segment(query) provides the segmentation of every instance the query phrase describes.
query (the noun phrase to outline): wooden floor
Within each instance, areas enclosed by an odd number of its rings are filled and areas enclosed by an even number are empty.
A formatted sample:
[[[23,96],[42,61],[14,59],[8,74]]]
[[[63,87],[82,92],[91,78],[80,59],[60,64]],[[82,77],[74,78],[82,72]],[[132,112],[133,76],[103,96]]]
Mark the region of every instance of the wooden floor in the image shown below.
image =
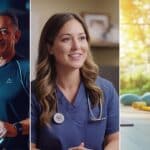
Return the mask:
[[[120,149],[123,150],[150,150],[150,112],[142,111],[135,109],[131,107],[126,107],[122,106],[120,107],[121,113],[121,118],[120,122],[122,125],[120,128],[121,133],[120,136]]]

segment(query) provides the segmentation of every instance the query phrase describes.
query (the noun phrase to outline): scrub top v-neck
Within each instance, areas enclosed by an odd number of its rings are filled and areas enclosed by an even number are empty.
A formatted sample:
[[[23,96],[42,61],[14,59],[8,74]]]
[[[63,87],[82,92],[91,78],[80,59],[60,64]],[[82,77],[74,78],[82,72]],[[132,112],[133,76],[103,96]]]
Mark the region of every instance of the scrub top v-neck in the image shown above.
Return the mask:
[[[90,120],[90,116],[88,104],[87,99],[87,93],[84,85],[81,81],[81,83],[76,96],[73,104],[69,103],[69,102],[58,87],[56,90],[58,107],[58,111],[64,115],[64,122],[61,124],[56,124],[53,120],[49,127],[47,126],[43,127],[40,127],[39,124],[40,106],[33,92],[32,95],[32,103],[31,118],[32,122],[31,133],[31,139],[32,143],[36,143],[41,150],[68,150],[68,148],[77,146],[84,142],[86,148],[97,150],[102,150],[103,146],[104,138],[106,134],[110,134],[117,131],[119,127],[118,116],[118,98],[116,93],[111,83],[99,77],[96,82],[98,86],[100,86],[104,92],[104,97],[105,101],[103,105],[103,112],[102,114],[106,119],[100,121],[92,122]],[[92,109],[95,116],[98,117],[100,110],[98,106]],[[110,115],[107,108],[111,106],[110,110]]]

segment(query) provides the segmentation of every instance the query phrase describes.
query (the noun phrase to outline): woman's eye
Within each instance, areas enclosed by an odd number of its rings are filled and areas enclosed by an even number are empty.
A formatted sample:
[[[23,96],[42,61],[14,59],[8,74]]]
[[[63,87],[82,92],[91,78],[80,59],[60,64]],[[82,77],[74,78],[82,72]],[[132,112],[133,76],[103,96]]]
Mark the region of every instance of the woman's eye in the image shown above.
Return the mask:
[[[69,38],[63,38],[62,41],[65,42],[69,41],[71,39]]]
[[[81,40],[85,40],[86,38],[86,36],[82,36],[78,38]]]

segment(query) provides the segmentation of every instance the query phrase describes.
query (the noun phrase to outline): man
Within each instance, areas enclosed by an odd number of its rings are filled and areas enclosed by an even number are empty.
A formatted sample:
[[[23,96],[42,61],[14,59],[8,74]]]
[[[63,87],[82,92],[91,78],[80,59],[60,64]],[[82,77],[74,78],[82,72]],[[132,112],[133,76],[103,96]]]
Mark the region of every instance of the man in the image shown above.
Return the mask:
[[[29,65],[28,61],[22,58],[17,56],[15,50],[15,45],[18,41],[20,37],[21,33],[18,26],[18,21],[16,17],[16,16],[9,12],[0,12],[0,150],[5,149],[10,150],[28,150],[29,148],[28,141],[29,141],[28,137],[29,129],[29,77]]]

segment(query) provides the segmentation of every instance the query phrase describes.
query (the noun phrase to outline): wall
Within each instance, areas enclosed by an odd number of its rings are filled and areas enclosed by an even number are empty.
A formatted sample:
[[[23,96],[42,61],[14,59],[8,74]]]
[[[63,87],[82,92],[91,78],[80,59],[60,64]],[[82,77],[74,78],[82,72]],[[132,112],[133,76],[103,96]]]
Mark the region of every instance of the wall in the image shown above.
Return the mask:
[[[118,0],[75,0],[77,1],[71,0],[45,0],[42,4],[41,0],[32,0],[31,3],[31,60],[32,58],[31,65],[31,79],[34,79],[35,75],[35,64],[37,56],[38,42],[41,30],[46,20],[53,14],[57,12],[73,12],[77,13],[84,12],[89,12],[106,13],[110,15],[111,17],[111,22],[114,24],[118,24],[119,16],[118,10],[119,4]],[[118,47],[109,48],[103,47],[92,47],[93,54],[96,61],[99,65],[108,66],[118,66],[119,60],[119,54]]]

